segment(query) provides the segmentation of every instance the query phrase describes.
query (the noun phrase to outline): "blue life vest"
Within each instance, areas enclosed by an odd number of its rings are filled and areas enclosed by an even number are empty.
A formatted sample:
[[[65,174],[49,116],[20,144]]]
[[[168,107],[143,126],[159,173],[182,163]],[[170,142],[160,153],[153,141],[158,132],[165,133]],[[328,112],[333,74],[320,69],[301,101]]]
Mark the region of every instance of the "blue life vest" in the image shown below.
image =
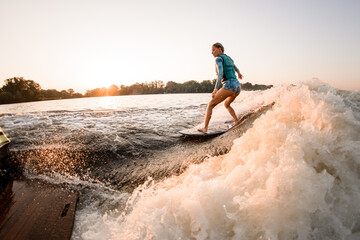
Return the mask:
[[[234,63],[232,59],[228,56],[225,54],[220,54],[220,56],[223,60],[223,64],[224,74],[223,81],[225,81],[231,79],[237,79],[235,73],[234,67]]]

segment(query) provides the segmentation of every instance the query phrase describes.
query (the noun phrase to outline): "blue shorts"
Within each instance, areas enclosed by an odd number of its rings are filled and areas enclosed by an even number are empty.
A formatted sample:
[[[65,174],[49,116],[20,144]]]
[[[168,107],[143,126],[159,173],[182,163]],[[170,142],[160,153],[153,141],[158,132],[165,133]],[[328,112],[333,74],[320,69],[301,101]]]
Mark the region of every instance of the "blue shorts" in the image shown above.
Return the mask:
[[[239,81],[237,80],[227,80],[223,82],[223,84],[222,88],[226,89],[227,90],[233,91],[236,94],[240,92],[241,90],[241,86]]]

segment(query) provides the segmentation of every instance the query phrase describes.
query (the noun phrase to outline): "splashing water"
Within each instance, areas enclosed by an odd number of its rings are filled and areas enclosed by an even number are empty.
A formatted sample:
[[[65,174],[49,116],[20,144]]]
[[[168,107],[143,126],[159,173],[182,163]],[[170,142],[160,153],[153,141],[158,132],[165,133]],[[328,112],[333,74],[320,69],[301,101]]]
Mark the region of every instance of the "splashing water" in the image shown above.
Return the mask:
[[[91,204],[78,211],[73,239],[308,239],[355,239],[360,236],[360,152],[359,148],[360,134],[359,92],[339,92],[329,86],[318,81],[311,81],[291,87],[280,87],[265,91],[263,97],[276,102],[272,109],[255,121],[253,126],[242,137],[235,140],[232,148],[228,154],[209,158],[200,164],[190,166],[182,175],[169,178],[159,182],[149,181],[135,190],[124,205],[104,211],[104,205],[100,211],[98,203]]]

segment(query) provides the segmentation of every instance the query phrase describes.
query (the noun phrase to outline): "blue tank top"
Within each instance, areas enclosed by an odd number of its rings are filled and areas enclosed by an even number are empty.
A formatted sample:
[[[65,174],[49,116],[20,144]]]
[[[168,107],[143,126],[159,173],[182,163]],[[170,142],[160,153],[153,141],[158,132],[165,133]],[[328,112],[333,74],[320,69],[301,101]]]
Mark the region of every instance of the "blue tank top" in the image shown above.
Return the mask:
[[[223,69],[224,73],[223,80],[225,81],[231,79],[237,79],[235,73],[234,66],[235,66],[234,62],[230,57],[225,54],[220,54],[220,56],[223,60]]]
[[[221,54],[216,58],[215,63],[216,61],[217,73],[218,75],[217,80],[215,86],[216,89],[220,89],[221,83],[223,81],[238,81],[235,72],[240,73],[239,69],[236,66],[231,58],[225,54]]]

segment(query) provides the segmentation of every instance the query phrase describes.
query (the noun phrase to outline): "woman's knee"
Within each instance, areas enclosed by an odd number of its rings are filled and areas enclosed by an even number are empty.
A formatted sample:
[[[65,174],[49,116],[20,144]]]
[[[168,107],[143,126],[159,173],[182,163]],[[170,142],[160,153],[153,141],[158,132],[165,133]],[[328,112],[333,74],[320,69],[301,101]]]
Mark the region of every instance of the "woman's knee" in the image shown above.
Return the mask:
[[[226,101],[225,100],[224,105],[226,109],[230,108],[230,106],[231,102]]]
[[[208,105],[209,108],[214,108],[218,103],[212,100],[211,100]]]
[[[230,108],[230,104],[235,100],[235,97],[231,97],[227,99],[226,99],[224,103],[225,108]]]

